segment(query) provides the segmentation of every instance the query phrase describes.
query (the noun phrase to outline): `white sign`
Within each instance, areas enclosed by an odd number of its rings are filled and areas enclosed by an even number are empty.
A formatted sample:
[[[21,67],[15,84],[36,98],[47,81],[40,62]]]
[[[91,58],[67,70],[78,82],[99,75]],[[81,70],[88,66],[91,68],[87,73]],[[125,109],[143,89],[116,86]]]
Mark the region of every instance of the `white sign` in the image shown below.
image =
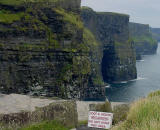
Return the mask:
[[[111,113],[102,112],[90,111],[89,114],[88,123],[88,127],[101,128],[106,129],[110,129],[112,125],[113,114]]]

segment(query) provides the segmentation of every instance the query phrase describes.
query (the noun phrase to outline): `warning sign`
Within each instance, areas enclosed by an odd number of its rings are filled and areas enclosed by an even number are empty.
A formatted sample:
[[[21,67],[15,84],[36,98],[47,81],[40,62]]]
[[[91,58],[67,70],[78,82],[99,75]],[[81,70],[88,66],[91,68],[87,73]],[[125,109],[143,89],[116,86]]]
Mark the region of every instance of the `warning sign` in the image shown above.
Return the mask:
[[[112,125],[113,114],[111,113],[102,112],[90,111],[89,114],[88,123],[88,127],[101,128],[106,129],[110,129]]]

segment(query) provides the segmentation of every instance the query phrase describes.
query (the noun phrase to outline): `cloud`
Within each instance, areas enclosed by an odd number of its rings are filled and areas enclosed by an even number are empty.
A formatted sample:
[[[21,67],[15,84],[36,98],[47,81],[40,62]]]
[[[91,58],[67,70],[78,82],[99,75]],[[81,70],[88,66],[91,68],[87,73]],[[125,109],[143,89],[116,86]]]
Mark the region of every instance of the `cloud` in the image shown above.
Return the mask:
[[[147,24],[149,24],[153,27],[160,27],[160,9],[159,4],[160,6],[160,0],[82,0],[82,6],[88,6],[92,8],[96,11],[97,11],[116,12],[128,14],[130,15],[130,21],[135,22]]]

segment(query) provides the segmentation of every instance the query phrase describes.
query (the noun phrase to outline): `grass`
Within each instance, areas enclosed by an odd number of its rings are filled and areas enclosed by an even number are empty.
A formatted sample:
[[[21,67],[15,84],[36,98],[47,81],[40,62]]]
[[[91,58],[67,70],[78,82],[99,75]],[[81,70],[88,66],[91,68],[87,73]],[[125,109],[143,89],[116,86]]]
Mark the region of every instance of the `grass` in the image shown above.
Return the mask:
[[[156,40],[153,39],[151,35],[150,37],[148,36],[142,36],[138,37],[132,37],[133,41],[136,42],[147,42],[151,44],[151,45],[156,44],[157,44]]]
[[[134,61],[135,57],[134,59],[134,53],[132,49],[131,42],[130,38],[128,41],[122,42],[117,42],[116,40],[114,46],[115,44],[115,51],[117,52],[117,56],[119,57],[121,65],[122,64],[125,64],[123,63],[127,64],[125,63],[127,58],[132,58]]]
[[[0,0],[0,4],[7,5],[15,6],[19,6],[25,3],[30,2],[58,2],[63,0]]]
[[[115,106],[113,110],[114,116],[113,120],[113,124],[118,124],[118,123],[123,121],[127,119],[127,115],[129,110],[129,105],[127,104],[123,104],[121,105]]]
[[[84,40],[85,43],[90,46],[98,46],[99,45],[96,40],[95,37],[91,31],[86,28],[84,28],[83,36]]]
[[[129,17],[129,15],[127,14],[118,13],[114,12],[97,12],[97,14],[104,15],[119,16],[124,17]]]
[[[1,10],[0,13],[0,23],[9,23],[7,24],[12,23],[15,21],[19,21],[24,15],[24,12],[15,13],[11,13],[11,12],[5,10]]]
[[[159,130],[160,128],[160,93],[159,91],[157,92],[151,93],[147,98],[141,99],[137,101],[132,104],[128,114],[127,117],[126,121],[125,121],[119,125],[113,128],[113,130]]]
[[[85,126],[88,124],[88,120],[83,120],[78,122],[78,127],[82,126],[86,125]]]
[[[151,97],[160,96],[160,90],[158,91],[156,91],[149,94],[148,97]]]
[[[79,15],[74,14],[73,12],[69,12],[69,13],[63,9],[54,9],[54,11],[57,11],[55,12],[63,16],[63,20],[72,24],[73,25],[77,26],[79,29],[83,29],[83,24],[81,20],[80,19]]]
[[[56,121],[45,121],[37,124],[31,125],[23,128],[17,129],[20,130],[70,130],[70,129],[65,127],[60,123]]]
[[[23,1],[25,0],[1,0],[0,3],[0,4],[7,5],[19,5],[25,2]]]

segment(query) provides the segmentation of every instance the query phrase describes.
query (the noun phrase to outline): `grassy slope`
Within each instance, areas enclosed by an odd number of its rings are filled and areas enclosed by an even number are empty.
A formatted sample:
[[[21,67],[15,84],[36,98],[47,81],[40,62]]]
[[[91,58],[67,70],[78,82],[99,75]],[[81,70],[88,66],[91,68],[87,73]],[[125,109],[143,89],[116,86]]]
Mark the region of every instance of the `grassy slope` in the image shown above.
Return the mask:
[[[5,10],[1,10],[0,13],[0,23],[8,23],[8,24],[12,23],[16,21],[18,21],[24,16],[24,12],[13,13],[9,11]]]
[[[17,129],[20,130],[69,130],[69,128],[64,127],[62,124],[56,121],[44,121],[46,122],[37,123],[39,124],[31,125],[23,128]]]
[[[131,105],[131,108],[128,114],[127,119],[126,121],[117,126],[112,129],[115,130],[159,130],[160,128],[160,91],[152,93],[148,95],[148,97],[144,99],[139,99],[141,100],[137,101]]]

